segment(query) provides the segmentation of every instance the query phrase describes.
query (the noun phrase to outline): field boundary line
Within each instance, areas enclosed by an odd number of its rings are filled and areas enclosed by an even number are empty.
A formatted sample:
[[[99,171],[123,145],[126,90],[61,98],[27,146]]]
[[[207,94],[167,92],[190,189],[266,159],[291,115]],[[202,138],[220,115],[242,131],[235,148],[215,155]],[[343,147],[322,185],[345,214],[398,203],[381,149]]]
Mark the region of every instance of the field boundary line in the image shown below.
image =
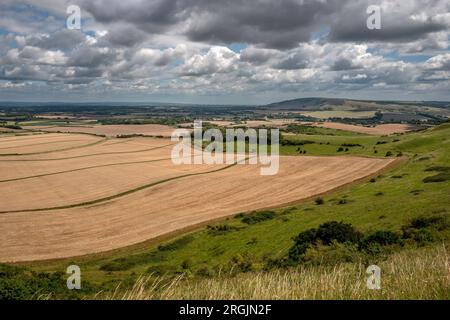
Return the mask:
[[[130,162],[113,163],[109,164],[98,165],[86,167],[79,168],[63,171],[47,173],[45,173],[37,175],[22,177],[3,180],[0,180],[0,183],[4,183],[9,182],[18,181],[49,176],[61,174],[74,172],[104,167],[115,166],[134,164],[150,163],[155,162],[167,160],[171,160],[171,158],[159,158],[161,159],[146,160]]]
[[[74,208],[88,206],[101,203],[128,195],[148,188],[168,182],[184,178],[189,177],[208,174],[217,172],[225,170],[235,166],[238,162],[233,163],[233,164],[217,169],[209,171],[196,173],[187,174],[179,176],[169,178],[157,181],[147,184],[125,191],[109,196],[80,203],[55,207],[43,208],[28,209],[5,211],[0,211],[0,214],[20,213],[35,212],[46,211],[50,211]],[[249,160],[247,158],[241,161]]]
[[[79,146],[69,147],[61,149],[46,151],[30,153],[25,153],[19,154],[21,153],[9,154],[0,154],[0,157],[11,156],[20,156],[35,155],[52,153],[66,151],[70,150],[79,149],[96,145],[102,143],[103,143],[109,140],[108,138],[104,138],[96,141],[95,142]],[[23,161],[21,160],[9,160],[9,159],[5,161]],[[0,160],[0,161],[4,161],[5,160]]]
[[[0,150],[10,149],[26,147],[40,145],[53,144],[58,143],[75,142],[84,141],[82,140],[67,140],[63,141],[54,141],[38,143],[23,145],[18,146],[4,147],[0,147]]]
[[[133,151],[124,151],[110,152],[91,154],[77,156],[61,158],[39,159],[9,159],[1,160],[0,158],[0,162],[16,162],[20,161],[24,162],[41,161],[51,161],[66,160],[82,158],[86,157],[102,155],[121,154],[137,153],[155,150],[157,149],[164,148],[169,146],[173,146],[173,144],[169,144],[161,146],[155,147]],[[106,138],[106,140],[102,140],[105,142],[110,139]],[[15,155],[11,155],[9,156],[13,156]]]

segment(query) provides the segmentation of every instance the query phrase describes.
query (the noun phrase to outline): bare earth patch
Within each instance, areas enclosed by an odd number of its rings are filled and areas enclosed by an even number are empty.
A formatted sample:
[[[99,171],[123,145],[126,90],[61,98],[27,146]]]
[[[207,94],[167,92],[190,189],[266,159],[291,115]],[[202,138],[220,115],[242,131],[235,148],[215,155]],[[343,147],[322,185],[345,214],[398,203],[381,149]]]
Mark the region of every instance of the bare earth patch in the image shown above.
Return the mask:
[[[81,169],[75,173],[65,173],[4,183],[0,183],[1,206],[4,213],[0,214],[0,261],[28,261],[68,257],[100,252],[127,246],[198,224],[225,217],[239,212],[278,206],[310,197],[325,192],[375,173],[396,160],[350,157],[281,157],[279,174],[272,176],[261,176],[259,165],[236,165],[231,167],[196,165],[175,166],[170,161],[112,166],[110,164],[125,161],[153,159],[170,154],[170,148],[161,148],[134,154],[117,154],[78,158],[70,160],[32,161],[18,165],[13,162],[0,162],[0,173],[16,169],[10,178],[25,176],[35,173],[44,174],[63,170],[67,163],[67,169]],[[24,208],[39,208],[93,199],[157,181],[161,182],[134,192],[97,203],[70,208],[28,212],[7,212],[8,210]],[[113,140],[104,145],[109,149],[128,150],[127,143],[145,144],[145,140],[152,141],[151,146],[163,145],[169,140],[159,139],[133,139],[124,144]],[[97,169],[83,169],[93,165],[108,165]],[[64,152],[73,156],[78,152],[73,150]],[[85,149],[77,149],[81,154],[86,155]],[[164,180],[168,178],[176,178],[169,181]],[[58,163],[54,168],[52,162]],[[92,153],[95,148],[89,147]]]

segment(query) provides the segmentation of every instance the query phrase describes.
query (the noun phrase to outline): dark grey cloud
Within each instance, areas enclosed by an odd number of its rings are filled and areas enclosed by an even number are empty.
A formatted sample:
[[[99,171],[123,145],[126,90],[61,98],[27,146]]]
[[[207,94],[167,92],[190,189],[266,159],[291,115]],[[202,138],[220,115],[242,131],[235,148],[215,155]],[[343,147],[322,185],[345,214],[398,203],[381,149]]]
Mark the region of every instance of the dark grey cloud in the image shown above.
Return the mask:
[[[78,30],[70,30],[65,28],[48,35],[39,35],[30,37],[27,41],[27,45],[38,47],[43,49],[52,50],[61,50],[65,51],[73,49],[85,41],[85,35]]]
[[[68,61],[66,66],[85,67],[94,68],[102,65],[113,64],[116,58],[116,52],[108,48],[82,47],[75,51]]]
[[[350,59],[342,58],[340,58],[334,62],[331,68],[331,70],[335,71],[339,71],[355,69],[360,68],[354,64]]]
[[[384,42],[417,40],[439,31],[448,30],[449,24],[443,19],[435,18],[449,7],[444,0],[426,1],[405,1],[403,5],[386,5],[387,1],[375,0],[287,0],[283,1],[253,0],[157,0],[150,1],[136,0],[127,1],[117,0],[104,0],[92,1],[82,0],[83,9],[90,13],[96,21],[109,25],[121,23],[129,24],[150,35],[159,34],[176,29],[191,41],[215,44],[226,44],[236,42],[241,42],[268,48],[285,49],[295,48],[299,43],[309,42],[315,33],[326,27],[330,28],[329,41],[377,41]],[[382,30],[369,30],[366,26],[367,15],[366,8],[373,4],[382,4]],[[423,19],[414,19],[410,16],[423,14],[424,9],[429,15]],[[130,45],[135,44],[136,41],[130,41]]]
[[[181,25],[185,36],[191,41],[206,42],[216,44],[239,42],[257,44],[262,46],[281,49],[292,48],[301,42],[306,42],[310,40],[311,33],[317,30],[318,24],[327,16],[339,9],[342,2],[347,0],[330,0],[326,1],[312,0],[291,0],[279,1],[256,0],[252,1],[244,0],[191,0],[115,1],[98,0],[100,1],[81,1],[82,8],[90,13],[96,21],[106,24],[127,23],[133,25],[137,28],[151,34],[161,33],[171,29],[175,26]]]
[[[276,63],[273,67],[277,69],[288,70],[302,69],[307,68],[310,64],[309,57],[308,57],[301,53],[296,53],[292,55],[290,55],[286,58]]]
[[[405,42],[423,39],[433,33],[448,30],[450,26],[447,18],[439,19],[439,15],[450,9],[448,3],[445,6],[445,1],[404,1],[403,6],[400,2],[392,1],[373,1],[357,0],[351,3],[344,3],[340,11],[333,14],[329,37],[329,41],[356,42]],[[377,5],[381,5],[381,29],[370,30],[366,25],[369,16],[366,11],[369,4]]]
[[[102,44],[115,47],[116,46],[132,47],[136,45],[140,44],[145,41],[149,37],[147,33],[139,29],[137,29],[131,25],[114,25],[108,30],[108,34],[102,39]]]

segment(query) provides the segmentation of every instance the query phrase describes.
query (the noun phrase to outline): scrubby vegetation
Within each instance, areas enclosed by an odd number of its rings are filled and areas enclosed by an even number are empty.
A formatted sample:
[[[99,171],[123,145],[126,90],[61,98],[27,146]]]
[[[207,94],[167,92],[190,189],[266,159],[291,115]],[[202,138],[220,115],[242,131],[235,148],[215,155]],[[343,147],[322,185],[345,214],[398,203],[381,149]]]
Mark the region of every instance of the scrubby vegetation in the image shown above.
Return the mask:
[[[412,249],[393,254],[379,264],[381,270],[381,290],[368,290],[366,284],[368,276],[366,272],[367,265],[362,262],[351,263],[304,265],[293,268],[272,270],[268,272],[253,272],[243,273],[233,276],[223,273],[214,277],[208,276],[208,268],[203,269],[202,277],[192,279],[182,275],[168,279],[164,277],[139,277],[128,290],[101,294],[96,298],[109,299],[203,299],[207,300],[218,299],[347,299],[441,299],[446,300],[450,299],[450,283],[448,275],[449,247],[440,245],[417,249]]]
[[[256,212],[246,215],[244,215],[241,221],[246,224],[250,225],[255,224],[268,220],[274,219],[276,215],[275,212],[271,211],[259,211],[261,212]]]

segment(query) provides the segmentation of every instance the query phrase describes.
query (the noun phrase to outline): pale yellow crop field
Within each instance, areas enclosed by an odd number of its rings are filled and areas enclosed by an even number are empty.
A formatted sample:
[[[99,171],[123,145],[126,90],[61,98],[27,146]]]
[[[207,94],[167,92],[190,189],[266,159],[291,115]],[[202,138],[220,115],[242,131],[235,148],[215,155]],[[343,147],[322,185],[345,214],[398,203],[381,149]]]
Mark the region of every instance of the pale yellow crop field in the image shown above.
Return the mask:
[[[245,211],[280,206],[326,192],[377,172],[396,160],[350,157],[281,156],[279,173],[272,176],[260,176],[260,165],[175,165],[170,161],[171,143],[168,139],[133,138],[129,139],[112,139],[88,147],[31,156],[0,157],[0,261],[22,261],[60,258],[101,252],[134,244],[166,234]],[[17,147],[31,142],[30,137],[14,137]],[[36,148],[46,148],[46,144],[38,144],[40,140],[36,139]],[[53,135],[54,140],[60,139],[60,135]]]
[[[47,132],[58,132],[81,133],[79,132],[102,135],[113,137],[120,135],[139,134],[150,136],[159,136],[170,137],[175,128],[169,126],[156,124],[145,124],[143,125],[114,125],[70,126],[33,126],[33,129],[46,131]]]

